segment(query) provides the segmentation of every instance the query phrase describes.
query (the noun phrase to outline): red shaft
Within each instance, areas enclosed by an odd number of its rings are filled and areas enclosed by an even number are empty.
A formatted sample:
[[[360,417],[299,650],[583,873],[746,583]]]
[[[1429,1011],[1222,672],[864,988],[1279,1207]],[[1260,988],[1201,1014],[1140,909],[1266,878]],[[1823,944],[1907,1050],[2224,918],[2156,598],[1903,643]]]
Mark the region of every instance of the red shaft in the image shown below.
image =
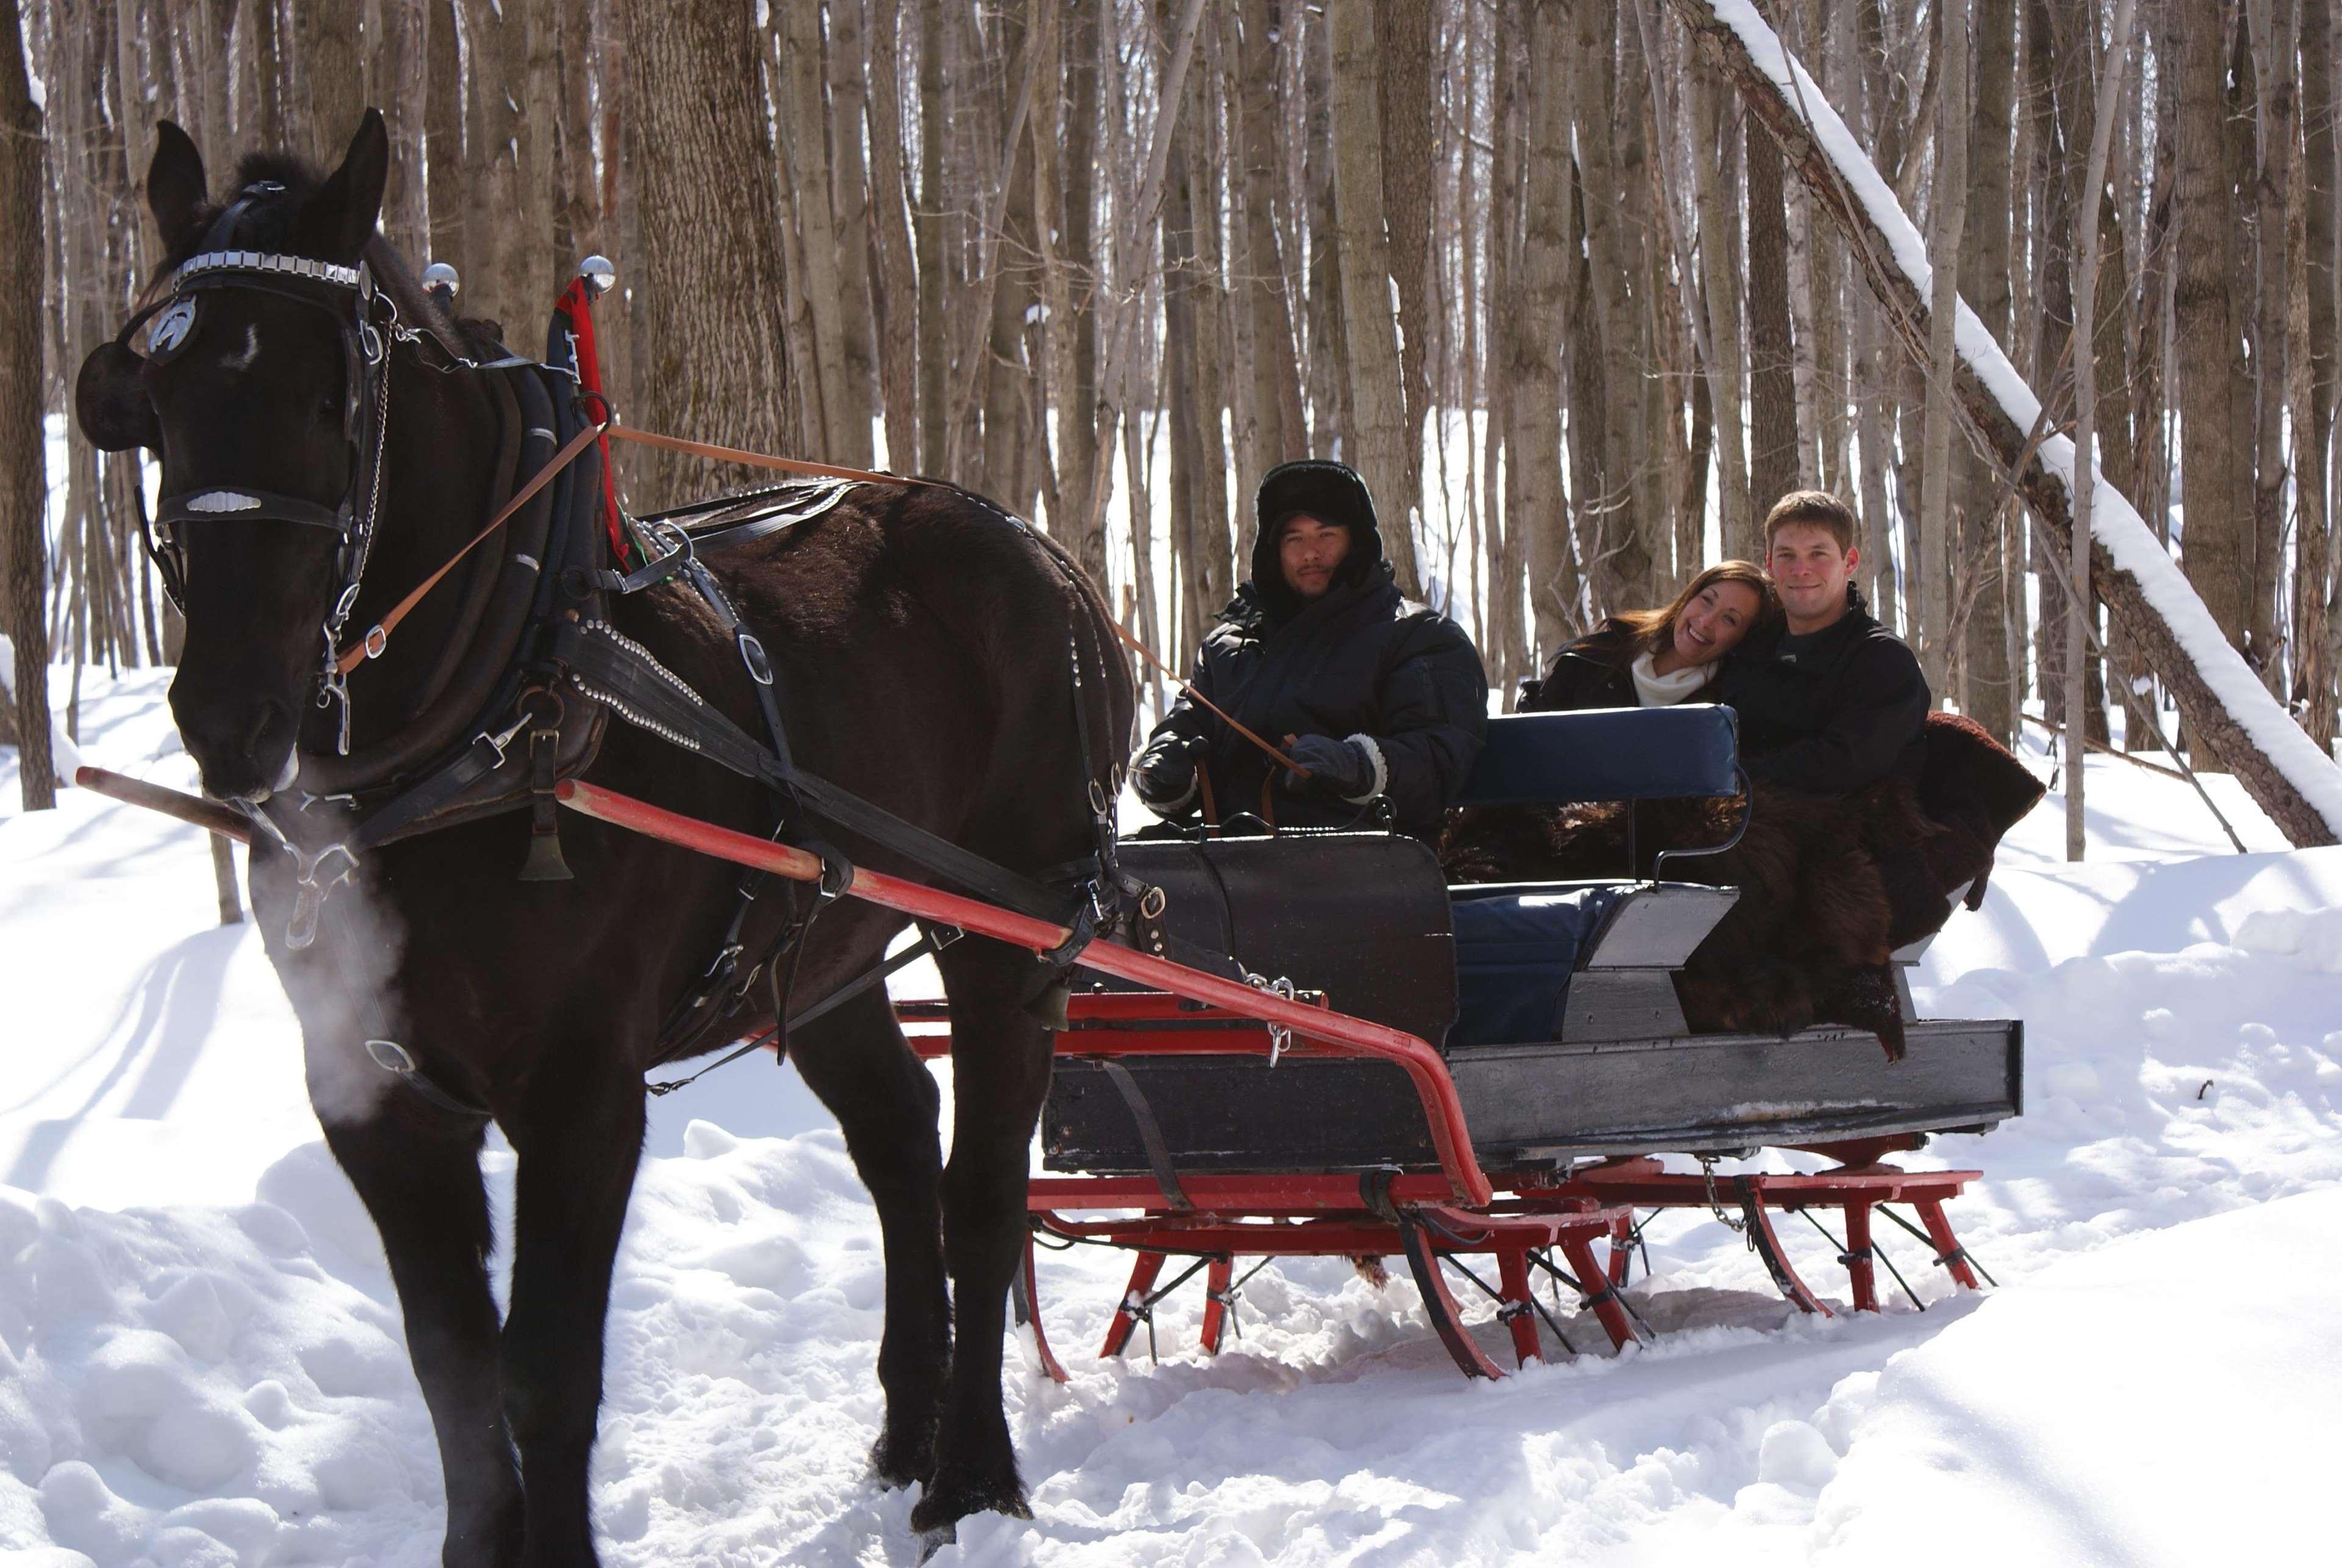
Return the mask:
[[[1076,961],[1091,969],[1292,1030],[1296,1035],[1398,1065],[1409,1074],[1424,1107],[1435,1149],[1457,1197],[1468,1204],[1486,1205],[1494,1193],[1473,1152],[1465,1117],[1443,1060],[1423,1039],[1380,1024],[1289,1000],[1257,989],[1105,941],[1086,947]],[[688,818],[579,780],[568,780],[555,789],[560,802],[588,816],[674,844],[805,883],[820,879],[819,861],[805,851]],[[846,891],[868,901],[1038,951],[1062,945],[1070,932],[1064,927],[856,866]]]
[[[152,809],[246,844],[250,843],[251,823],[240,812],[224,804],[95,767],[85,766],[76,769],[75,785],[125,803]]]

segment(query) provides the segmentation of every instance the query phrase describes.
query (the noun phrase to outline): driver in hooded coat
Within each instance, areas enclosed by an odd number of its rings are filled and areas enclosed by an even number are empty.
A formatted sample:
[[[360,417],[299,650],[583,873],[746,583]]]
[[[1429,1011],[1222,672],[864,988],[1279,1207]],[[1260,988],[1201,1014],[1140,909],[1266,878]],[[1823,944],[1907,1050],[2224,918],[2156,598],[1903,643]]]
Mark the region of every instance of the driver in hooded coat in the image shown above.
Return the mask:
[[[1265,477],[1256,495],[1257,532],[1250,577],[1204,638],[1190,687],[1307,769],[1307,778],[1281,766],[1189,692],[1181,693],[1133,765],[1132,783],[1140,801],[1168,822],[1199,821],[1206,789],[1221,817],[1266,810],[1276,826],[1378,826],[1374,803],[1386,801],[1399,832],[1436,839],[1446,806],[1457,797],[1485,736],[1487,683],[1477,650],[1454,620],[1402,598],[1384,553],[1371,497],[1360,476],[1338,461],[1306,460],[1280,465]]]

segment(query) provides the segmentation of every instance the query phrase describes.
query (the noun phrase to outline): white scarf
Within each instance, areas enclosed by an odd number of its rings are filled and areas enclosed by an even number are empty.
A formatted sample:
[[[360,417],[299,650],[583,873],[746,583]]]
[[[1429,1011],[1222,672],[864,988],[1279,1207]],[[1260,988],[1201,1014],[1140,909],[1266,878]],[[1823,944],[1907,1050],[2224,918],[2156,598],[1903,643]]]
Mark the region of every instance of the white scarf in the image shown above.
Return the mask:
[[[1629,668],[1641,706],[1656,708],[1681,703],[1706,685],[1713,672],[1707,665],[1688,665],[1665,675],[1656,672],[1654,654],[1645,651],[1634,659]]]

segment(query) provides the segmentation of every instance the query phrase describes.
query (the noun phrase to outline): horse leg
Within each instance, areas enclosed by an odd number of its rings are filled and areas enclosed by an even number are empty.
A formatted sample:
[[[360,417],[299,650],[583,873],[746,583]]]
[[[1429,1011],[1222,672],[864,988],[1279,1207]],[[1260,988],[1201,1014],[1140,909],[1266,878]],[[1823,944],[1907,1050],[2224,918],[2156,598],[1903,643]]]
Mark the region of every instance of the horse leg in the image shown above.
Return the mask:
[[[447,1513],[442,1560],[446,1568],[503,1568],[517,1561],[522,1544],[522,1495],[499,1390],[496,1309],[485,1274],[492,1227],[478,1165],[483,1129],[448,1117],[385,1079],[368,1116],[321,1116],[328,1146],[357,1191],[380,1233],[402,1310],[410,1358],[432,1417],[441,1455]],[[375,1070],[360,1062],[343,1065],[340,1077]],[[316,1101],[326,1105],[348,1098],[344,1094]]]
[[[937,1437],[936,1473],[911,1518],[913,1529],[942,1538],[962,1516],[987,1510],[1029,1518],[1003,1407],[1000,1387],[1008,1292],[1023,1259],[1030,1142],[1049,1081],[1053,1040],[1044,1024],[1026,1010],[1056,980],[1024,950],[971,936],[938,955],[952,1012],[955,1110],[954,1148],[943,1179],[944,1236],[956,1320],[952,1362]]]
[[[624,1052],[580,1050],[572,1060],[549,1065],[524,1112],[503,1120],[517,1160],[514,1265],[502,1362],[505,1417],[520,1458],[525,1508],[525,1568],[591,1568],[596,1564],[586,1485],[602,1391],[605,1323],[614,1262],[640,1154],[646,1118],[641,1080],[621,1067]]]
[[[874,1472],[890,1487],[926,1481],[934,1471],[936,1421],[949,1362],[952,1336],[942,1242],[941,1160],[937,1126],[939,1094],[934,1078],[904,1040],[886,994],[879,989],[790,1035],[789,1054],[804,1081],[838,1121],[849,1152],[878,1212],[884,1251],[886,1316],[877,1372],[886,1400],[885,1424],[871,1454]]]

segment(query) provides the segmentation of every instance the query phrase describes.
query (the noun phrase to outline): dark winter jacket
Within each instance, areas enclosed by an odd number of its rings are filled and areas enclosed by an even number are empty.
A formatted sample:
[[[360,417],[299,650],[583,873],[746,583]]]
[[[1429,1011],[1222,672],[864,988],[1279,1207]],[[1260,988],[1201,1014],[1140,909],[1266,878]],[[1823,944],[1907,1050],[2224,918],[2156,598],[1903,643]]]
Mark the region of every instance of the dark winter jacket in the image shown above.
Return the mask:
[[[1341,464],[1314,461],[1282,465],[1265,478],[1256,502],[1260,523],[1248,580],[1205,638],[1191,676],[1194,688],[1255,733],[1281,747],[1286,735],[1363,739],[1380,764],[1382,789],[1402,833],[1434,837],[1477,755],[1486,727],[1486,679],[1477,651],[1455,621],[1401,598],[1384,554],[1370,497],[1356,475]],[[1293,776],[1185,692],[1149,738],[1173,733],[1205,742],[1204,765],[1219,814],[1262,811],[1264,782],[1273,780],[1268,804],[1278,826],[1343,826],[1360,818],[1362,809]],[[1277,550],[1277,523],[1298,509],[1349,528],[1351,547],[1331,587],[1316,600],[1304,599],[1285,583]],[[1196,820],[1201,811],[1200,790],[1163,809],[1171,819]]]
[[[1524,682],[1519,711],[1533,712],[1641,707],[1641,699],[1630,671],[1639,649],[1633,630],[1613,618],[1595,631],[1570,643],[1559,651],[1541,679]],[[1714,681],[1686,701],[1715,701]]]
[[[1740,755],[1752,779],[1818,794],[1844,795],[1891,776],[1917,782],[1924,761],[1923,727],[1933,699],[1915,653],[1870,615],[1857,592],[1848,588],[1848,612],[1821,632],[1794,637],[1784,628],[1756,631],[1727,658],[1721,681],[1722,699],[1738,711]]]

